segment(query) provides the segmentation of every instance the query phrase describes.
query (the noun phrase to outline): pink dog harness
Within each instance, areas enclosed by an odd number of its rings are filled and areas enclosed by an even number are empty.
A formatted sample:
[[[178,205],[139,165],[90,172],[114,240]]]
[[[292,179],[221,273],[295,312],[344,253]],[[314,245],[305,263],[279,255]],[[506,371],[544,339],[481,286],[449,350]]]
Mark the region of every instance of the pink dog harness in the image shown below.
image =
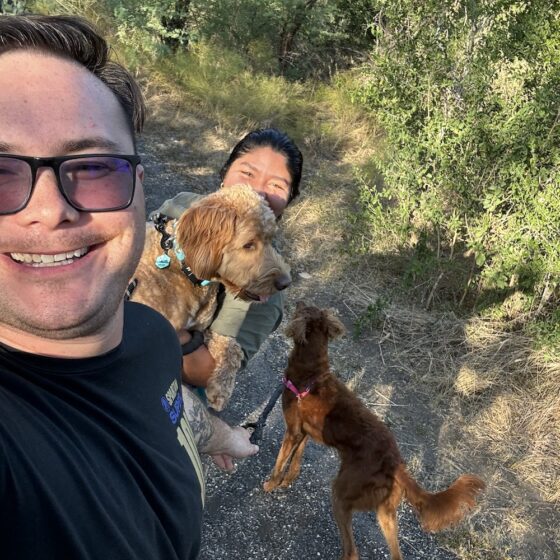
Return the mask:
[[[309,394],[315,382],[313,379],[309,384],[303,391],[299,391],[295,385],[287,378],[283,378],[282,382],[285,386],[288,389],[295,394],[298,400],[299,401],[305,397]]]

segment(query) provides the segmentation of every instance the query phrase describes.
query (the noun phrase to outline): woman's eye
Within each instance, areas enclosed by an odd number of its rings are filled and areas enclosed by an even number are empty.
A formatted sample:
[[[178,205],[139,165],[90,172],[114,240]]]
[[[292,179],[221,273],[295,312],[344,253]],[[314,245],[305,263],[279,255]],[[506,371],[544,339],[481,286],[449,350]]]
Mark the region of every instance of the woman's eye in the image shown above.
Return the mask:
[[[245,176],[250,177],[254,176],[253,175],[250,171],[242,171],[241,173]]]

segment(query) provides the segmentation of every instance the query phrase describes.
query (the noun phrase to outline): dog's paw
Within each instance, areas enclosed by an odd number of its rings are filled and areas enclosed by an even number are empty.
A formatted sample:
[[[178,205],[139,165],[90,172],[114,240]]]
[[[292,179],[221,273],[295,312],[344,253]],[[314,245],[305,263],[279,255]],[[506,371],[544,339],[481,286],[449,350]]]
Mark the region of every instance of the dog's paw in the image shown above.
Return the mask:
[[[207,394],[208,404],[215,410],[219,412],[223,410],[229,401],[230,400],[223,396],[215,395],[211,396]]]
[[[266,492],[271,492],[277,488],[279,486],[271,480],[268,480],[263,483],[263,490]]]
[[[206,392],[209,404],[215,411],[222,411],[227,405],[231,397],[235,385],[236,375],[241,363],[243,355],[241,348],[235,339],[227,336],[219,335],[210,331],[206,331],[205,335],[205,339],[208,349],[215,361],[215,368],[208,381]]]

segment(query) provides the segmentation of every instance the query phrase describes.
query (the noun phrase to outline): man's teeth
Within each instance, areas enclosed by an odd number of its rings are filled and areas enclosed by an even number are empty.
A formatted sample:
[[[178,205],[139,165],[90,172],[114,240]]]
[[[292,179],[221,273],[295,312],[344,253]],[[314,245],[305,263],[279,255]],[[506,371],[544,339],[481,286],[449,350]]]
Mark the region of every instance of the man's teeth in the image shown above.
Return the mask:
[[[11,256],[15,261],[27,264],[36,267],[56,266],[67,265],[73,263],[75,259],[80,258],[88,252],[88,247],[83,248],[68,252],[56,254],[41,254],[19,253],[11,253]]]

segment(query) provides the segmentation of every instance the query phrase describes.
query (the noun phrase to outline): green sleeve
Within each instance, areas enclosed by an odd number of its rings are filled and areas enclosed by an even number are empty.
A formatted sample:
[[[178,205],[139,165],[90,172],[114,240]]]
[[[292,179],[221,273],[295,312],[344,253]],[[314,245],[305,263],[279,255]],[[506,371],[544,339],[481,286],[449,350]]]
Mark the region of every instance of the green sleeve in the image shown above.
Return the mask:
[[[157,212],[171,217],[176,219],[180,217],[182,213],[194,203],[204,196],[200,194],[188,192],[181,192],[171,199],[167,199],[158,209],[150,214],[150,218]]]
[[[209,329],[219,334],[234,337],[242,348],[244,355],[242,367],[246,365],[248,361],[258,350],[267,337],[278,328],[282,320],[285,297],[284,292],[278,292],[269,298],[266,303],[251,303],[236,299],[231,294],[226,293],[222,306]]]

